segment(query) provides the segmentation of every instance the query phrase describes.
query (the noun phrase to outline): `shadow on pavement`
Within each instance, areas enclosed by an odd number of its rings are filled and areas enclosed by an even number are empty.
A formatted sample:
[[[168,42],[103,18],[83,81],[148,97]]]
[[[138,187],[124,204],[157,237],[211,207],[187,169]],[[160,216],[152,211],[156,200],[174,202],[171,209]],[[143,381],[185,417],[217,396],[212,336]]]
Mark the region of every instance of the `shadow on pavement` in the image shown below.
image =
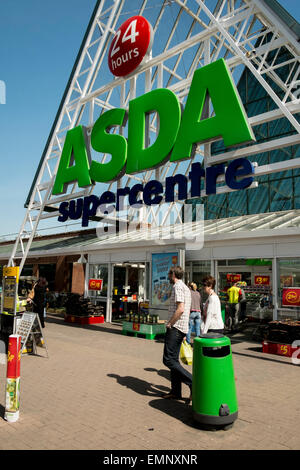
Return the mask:
[[[192,417],[192,406],[188,405],[183,401],[176,400],[172,400],[160,398],[159,400],[153,400],[149,402],[149,406],[153,408],[169,415],[170,416],[179,420],[184,424],[192,427],[196,427],[194,421]]]
[[[5,410],[5,407],[4,406],[0,404],[0,419],[1,417],[4,421]]]
[[[267,354],[265,355],[266,357],[259,356],[251,354],[247,354],[246,352],[242,352],[232,351],[233,356],[234,355],[243,356],[250,358],[266,361],[278,363],[294,366],[296,365],[292,363],[292,362],[291,358],[286,358],[283,360],[279,360],[280,356],[273,355]],[[253,351],[262,353],[262,352],[261,348],[248,348],[249,351]],[[287,359],[290,359],[290,361],[285,360]]]
[[[115,378],[120,385],[124,386],[133,390],[133,391],[142,395],[153,396],[157,397],[161,396],[163,390],[168,392],[169,388],[159,385],[154,385],[144,380],[131,376],[120,376],[116,374],[107,374],[108,378],[109,377]]]
[[[106,326],[101,326],[106,324],[88,325],[82,325],[75,323],[64,322],[64,317],[58,316],[50,316],[48,313],[45,321],[45,325],[47,325],[47,323],[54,323],[59,324],[63,326],[88,330],[91,330],[104,332],[118,334],[118,335],[122,334],[122,331],[120,327],[120,329],[114,328],[110,328]]]
[[[162,399],[157,400],[153,400],[149,402],[149,406],[155,409],[167,414],[173,418],[180,420],[183,424],[199,431],[214,432],[223,430],[223,428],[219,428],[211,426],[206,426],[196,422],[193,418],[192,411],[192,406],[183,401],[172,400]],[[230,426],[227,428],[230,429]]]
[[[144,368],[145,371],[152,372],[157,372],[158,375],[164,378],[165,378],[170,381],[170,371],[167,369],[160,369],[160,370],[153,368]]]
[[[133,391],[142,395],[158,398],[150,401],[148,405],[179,420],[186,425],[199,429],[201,428],[195,422],[192,417],[192,410],[191,406],[187,405],[186,400],[181,401],[164,399],[161,396],[164,392],[169,391],[169,387],[165,387],[160,385],[154,385],[144,380],[131,376],[122,376],[115,374],[107,374],[107,376],[116,379],[119,384],[133,390]],[[156,371],[160,376],[160,372],[168,372],[166,371],[159,371],[156,369],[147,368],[148,371]]]

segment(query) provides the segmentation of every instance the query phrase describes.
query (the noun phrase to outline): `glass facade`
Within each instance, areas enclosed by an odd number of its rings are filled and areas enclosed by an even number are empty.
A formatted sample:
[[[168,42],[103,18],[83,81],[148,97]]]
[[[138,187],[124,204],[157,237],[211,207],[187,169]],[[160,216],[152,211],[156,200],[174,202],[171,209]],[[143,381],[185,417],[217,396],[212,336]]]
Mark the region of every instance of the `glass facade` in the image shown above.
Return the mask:
[[[92,298],[103,297],[107,296],[108,278],[108,264],[90,264],[89,267],[89,278],[92,279],[102,279],[102,290],[100,291],[89,291],[89,296]]]
[[[278,259],[278,295],[279,319],[283,319],[287,318],[298,319],[300,316],[300,258],[293,258]]]
[[[294,170],[278,172],[270,175],[261,176],[256,178],[259,183],[257,188],[243,190],[217,195],[211,195],[197,200],[205,205],[205,219],[217,219],[252,214],[300,209],[300,170]],[[276,106],[271,98],[249,70],[245,68],[237,87],[247,114],[249,118],[259,114],[273,110]],[[286,118],[283,118],[252,127],[256,138],[256,143],[263,143],[275,139],[292,135],[296,132]],[[247,158],[251,161],[263,165],[300,157],[300,147],[297,145],[258,154]],[[284,82],[290,71],[291,64],[279,65],[289,60],[290,56],[287,49],[282,48],[278,50],[272,51],[268,54],[268,63],[278,66],[277,71]],[[231,151],[233,148],[225,148],[222,140],[212,144],[211,149],[212,155]],[[271,87],[282,100],[284,93],[278,86],[275,90],[273,82]],[[299,120],[299,115],[294,116]],[[193,204],[198,203],[194,199]]]
[[[194,261],[192,264],[192,275],[190,280],[188,281],[193,282],[197,284],[198,288],[201,288],[201,283],[203,278],[206,276],[210,275],[211,269],[211,263],[212,262],[203,260],[204,261]]]

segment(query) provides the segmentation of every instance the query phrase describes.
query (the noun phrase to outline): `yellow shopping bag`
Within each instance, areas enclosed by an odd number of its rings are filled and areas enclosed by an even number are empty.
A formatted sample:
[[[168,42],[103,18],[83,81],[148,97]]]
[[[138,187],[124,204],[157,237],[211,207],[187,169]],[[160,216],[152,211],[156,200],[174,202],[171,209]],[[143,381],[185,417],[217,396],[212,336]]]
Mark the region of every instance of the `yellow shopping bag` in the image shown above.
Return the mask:
[[[181,345],[180,352],[180,358],[183,363],[188,365],[192,365],[193,354],[193,350],[190,344],[185,340],[184,340]]]

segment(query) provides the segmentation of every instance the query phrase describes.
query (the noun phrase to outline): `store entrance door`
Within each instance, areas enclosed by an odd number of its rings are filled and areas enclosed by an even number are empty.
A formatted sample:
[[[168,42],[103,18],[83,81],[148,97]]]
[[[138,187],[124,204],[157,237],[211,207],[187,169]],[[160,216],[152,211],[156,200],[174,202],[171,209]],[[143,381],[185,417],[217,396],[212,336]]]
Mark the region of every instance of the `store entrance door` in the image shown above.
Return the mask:
[[[138,263],[117,263],[113,265],[112,272],[112,321],[115,322],[125,321],[127,313],[131,312],[134,313],[138,313],[138,307],[140,302],[144,301],[145,285],[145,265]]]

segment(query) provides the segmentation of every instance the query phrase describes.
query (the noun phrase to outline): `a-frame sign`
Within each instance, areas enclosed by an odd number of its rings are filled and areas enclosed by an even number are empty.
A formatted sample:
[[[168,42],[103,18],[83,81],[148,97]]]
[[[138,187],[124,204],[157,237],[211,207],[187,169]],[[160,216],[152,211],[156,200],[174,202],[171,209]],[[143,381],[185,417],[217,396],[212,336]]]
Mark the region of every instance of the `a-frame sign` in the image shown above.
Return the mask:
[[[21,336],[21,354],[29,353],[29,349],[32,354],[37,354],[37,348],[45,349],[47,358],[49,357],[48,350],[45,338],[42,331],[42,328],[38,314],[30,312],[25,312],[22,317],[17,327],[16,334]]]
[[[153,178],[164,188],[167,177],[176,176],[179,170],[187,179],[193,163],[198,163],[206,170],[218,164],[220,169],[227,162],[293,146],[300,144],[300,125],[294,114],[300,112],[299,98],[300,64],[299,26],[275,0],[179,0],[155,2],[148,0],[103,0],[97,2],[55,119],[26,202],[26,214],[8,264],[13,267],[16,257],[21,258],[20,271],[24,264],[37,229],[43,224],[57,223],[62,203],[82,199],[95,193],[108,191],[112,194],[121,188],[131,188],[136,184],[145,185]],[[211,144],[209,140],[204,143],[192,142],[194,153],[182,161],[166,160],[162,166],[126,174],[121,169],[116,179],[98,184],[89,184],[89,180],[78,181],[77,177],[67,185],[66,192],[52,193],[64,147],[70,136],[69,132],[76,128],[80,139],[87,139],[88,145],[80,156],[88,162],[90,157],[97,163],[109,163],[111,153],[105,149],[96,155],[89,155],[91,133],[98,118],[110,111],[115,135],[126,147],[126,139],[130,139],[124,119],[124,113],[137,104],[136,98],[159,89],[167,89],[175,95],[181,106],[186,106],[195,71],[223,59],[236,85],[243,70],[247,70],[262,87],[273,103],[269,110],[252,112],[248,122],[252,128],[281,119],[291,127],[290,135],[268,140],[262,143],[242,143],[238,149],[216,155],[211,155]],[[262,156],[254,171],[254,182],[249,186],[255,193],[257,185],[257,177],[293,169],[300,168],[300,158],[286,158],[271,164]],[[146,147],[153,143],[159,134],[157,113],[153,110],[144,117],[148,125],[143,139]],[[142,36],[137,17],[143,17],[147,37],[143,59],[135,69],[125,67],[127,61],[137,59],[141,52],[136,45]],[[142,218],[153,225],[158,222],[158,206],[149,205],[143,207]],[[217,111],[206,105],[205,116],[207,121],[217,115]],[[217,193],[233,191],[225,184],[217,187]],[[280,57],[283,50],[288,52],[287,63],[282,63]],[[72,158],[72,147],[65,148],[70,165]],[[129,74],[111,74],[123,67]],[[97,153],[97,139],[95,135],[94,149]],[[127,213],[127,220],[131,218],[130,207]],[[169,203],[170,209],[177,203]],[[226,178],[221,175],[220,182]]]

